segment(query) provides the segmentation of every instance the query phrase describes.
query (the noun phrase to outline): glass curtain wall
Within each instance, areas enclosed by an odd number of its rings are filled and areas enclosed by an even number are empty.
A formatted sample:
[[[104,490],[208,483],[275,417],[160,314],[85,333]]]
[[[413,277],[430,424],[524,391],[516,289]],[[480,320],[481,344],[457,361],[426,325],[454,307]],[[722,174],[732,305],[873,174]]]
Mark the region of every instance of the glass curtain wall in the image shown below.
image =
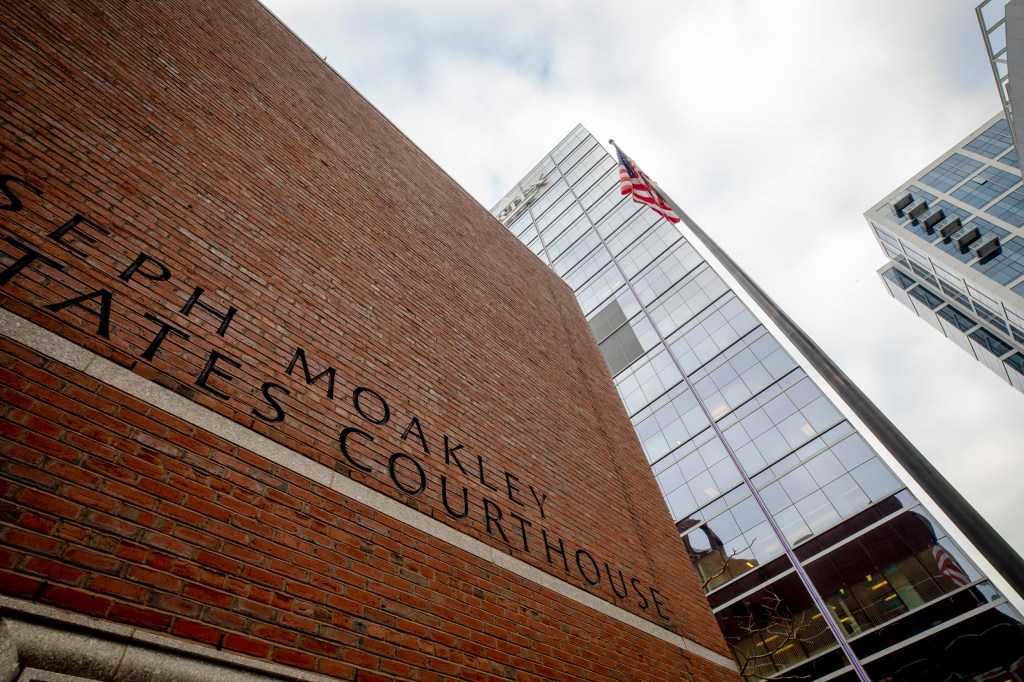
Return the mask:
[[[524,243],[572,287],[597,339],[709,602],[747,678],[859,679],[858,668],[875,680],[1024,679],[1024,627],[1014,611],[764,326],[671,223],[619,193],[617,164],[592,135],[579,125],[497,205],[493,213]]]

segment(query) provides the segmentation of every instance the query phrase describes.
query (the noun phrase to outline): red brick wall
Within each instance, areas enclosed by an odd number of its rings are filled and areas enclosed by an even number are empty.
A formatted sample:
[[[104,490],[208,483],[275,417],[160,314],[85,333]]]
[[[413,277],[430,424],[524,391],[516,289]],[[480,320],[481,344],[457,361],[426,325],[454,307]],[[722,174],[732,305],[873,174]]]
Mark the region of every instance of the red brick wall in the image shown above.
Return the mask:
[[[346,679],[405,679],[465,678],[600,679],[630,670],[630,679],[733,679],[719,668],[685,657],[678,649],[577,604],[311,482],[33,351],[11,343],[0,357],[0,382],[6,404],[0,434],[5,440],[1,511],[0,587],[7,594]]]
[[[623,410],[571,292],[459,187],[255,2],[15,3],[0,34],[0,86],[4,99],[0,196],[1,306],[438,520],[715,651],[726,652]],[[652,677],[672,677],[685,660],[669,646],[423,535],[68,368],[5,341],[0,471],[3,592],[304,668],[351,675],[350,665],[408,678],[413,668],[458,676],[493,665],[576,679],[584,668],[632,670],[645,659]],[[591,586],[572,558],[581,547],[640,586],[620,599],[606,578]],[[441,501],[442,478],[456,495],[466,488],[469,515],[456,519]],[[313,376],[334,367],[334,395],[327,396],[327,377],[308,385],[293,358],[302,348]],[[568,547],[570,571],[545,556],[540,529]],[[401,454],[393,481],[387,463],[394,452]],[[158,347],[154,340],[164,324],[174,327]],[[390,417],[383,422],[377,395],[387,401]],[[338,438],[350,431],[348,460]],[[460,463],[445,458],[446,440]],[[224,328],[220,314],[237,310]]]

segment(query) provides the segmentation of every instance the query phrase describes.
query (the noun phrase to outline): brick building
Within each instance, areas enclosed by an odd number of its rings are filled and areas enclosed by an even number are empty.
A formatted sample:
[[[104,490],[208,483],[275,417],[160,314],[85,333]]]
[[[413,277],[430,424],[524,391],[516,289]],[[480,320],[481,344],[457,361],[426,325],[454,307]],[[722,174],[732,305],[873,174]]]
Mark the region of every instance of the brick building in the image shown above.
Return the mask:
[[[735,679],[735,668],[672,526],[646,461],[571,290],[333,71],[255,1],[130,3],[17,1],[5,9],[0,37],[0,356],[0,680],[50,680],[55,672],[86,679],[582,679]]]

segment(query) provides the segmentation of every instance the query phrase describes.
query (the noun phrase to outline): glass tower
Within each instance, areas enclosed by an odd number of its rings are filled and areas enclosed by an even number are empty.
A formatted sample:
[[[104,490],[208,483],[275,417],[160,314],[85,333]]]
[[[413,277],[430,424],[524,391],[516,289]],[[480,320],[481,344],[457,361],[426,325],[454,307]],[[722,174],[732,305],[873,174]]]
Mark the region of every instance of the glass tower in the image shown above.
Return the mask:
[[[1024,679],[1024,625],[1021,618],[788,353],[674,225],[619,193],[617,163],[587,130],[579,125],[495,206],[493,214],[573,288],[602,351],[711,606],[747,678],[917,680],[974,679]]]
[[[889,262],[878,270],[891,295],[1007,382],[1024,393],[1024,186],[1011,131],[1004,114],[998,115],[864,214]]]

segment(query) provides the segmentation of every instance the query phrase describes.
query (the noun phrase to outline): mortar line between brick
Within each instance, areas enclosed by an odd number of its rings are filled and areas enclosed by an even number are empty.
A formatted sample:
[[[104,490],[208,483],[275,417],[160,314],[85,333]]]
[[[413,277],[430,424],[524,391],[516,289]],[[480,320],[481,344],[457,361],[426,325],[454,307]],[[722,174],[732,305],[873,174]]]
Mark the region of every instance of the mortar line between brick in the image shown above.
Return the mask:
[[[739,672],[735,661],[696,642],[654,624],[514,557],[492,547],[316,462],[181,396],[7,310],[0,308],[0,335],[60,362],[67,358],[81,359],[75,366],[88,375],[191,424],[201,428],[403,523],[582,605],[719,666]]]

